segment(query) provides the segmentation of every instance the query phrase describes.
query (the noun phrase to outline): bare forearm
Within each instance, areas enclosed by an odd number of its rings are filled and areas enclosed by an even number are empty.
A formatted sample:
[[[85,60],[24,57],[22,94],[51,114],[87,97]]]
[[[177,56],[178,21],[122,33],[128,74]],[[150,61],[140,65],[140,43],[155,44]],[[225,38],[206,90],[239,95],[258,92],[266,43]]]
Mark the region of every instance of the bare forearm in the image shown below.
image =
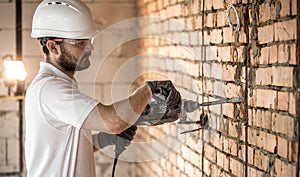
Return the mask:
[[[138,89],[131,95],[127,99],[116,102],[105,109],[99,109],[101,116],[103,113],[103,116],[108,118],[106,123],[111,125],[113,133],[119,133],[126,129],[131,125],[136,122],[136,121],[139,117],[150,100],[152,95],[150,89],[146,84]],[[106,110],[107,111],[102,111],[102,110]],[[109,116],[114,115],[111,117]]]
[[[151,90],[146,84],[140,87],[131,95],[126,99],[113,103],[115,104],[108,105],[98,104],[96,108],[92,111],[87,119],[83,124],[83,128],[100,131],[110,133],[117,134],[128,128],[132,124],[137,120],[144,109],[149,102],[152,96]]]

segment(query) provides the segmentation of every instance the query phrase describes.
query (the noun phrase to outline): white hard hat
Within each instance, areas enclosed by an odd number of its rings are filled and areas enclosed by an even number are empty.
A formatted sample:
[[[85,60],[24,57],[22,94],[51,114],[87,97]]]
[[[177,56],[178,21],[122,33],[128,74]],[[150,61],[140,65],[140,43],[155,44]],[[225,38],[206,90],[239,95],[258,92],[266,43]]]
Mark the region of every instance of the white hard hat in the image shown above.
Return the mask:
[[[83,39],[95,37],[98,32],[89,9],[84,3],[79,0],[43,0],[36,10],[33,18],[32,27],[32,31],[31,35],[33,38],[48,37],[54,37],[76,39]]]

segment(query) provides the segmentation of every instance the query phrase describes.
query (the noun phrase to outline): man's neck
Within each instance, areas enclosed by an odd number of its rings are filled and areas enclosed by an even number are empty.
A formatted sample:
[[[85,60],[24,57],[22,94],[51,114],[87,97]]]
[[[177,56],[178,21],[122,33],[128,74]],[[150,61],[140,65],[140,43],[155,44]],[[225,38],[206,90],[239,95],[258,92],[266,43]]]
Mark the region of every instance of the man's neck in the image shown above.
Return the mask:
[[[46,62],[54,66],[68,76],[73,79],[74,77],[75,72],[74,71],[70,71],[66,70],[62,67],[56,62],[52,62],[51,60],[47,60]]]

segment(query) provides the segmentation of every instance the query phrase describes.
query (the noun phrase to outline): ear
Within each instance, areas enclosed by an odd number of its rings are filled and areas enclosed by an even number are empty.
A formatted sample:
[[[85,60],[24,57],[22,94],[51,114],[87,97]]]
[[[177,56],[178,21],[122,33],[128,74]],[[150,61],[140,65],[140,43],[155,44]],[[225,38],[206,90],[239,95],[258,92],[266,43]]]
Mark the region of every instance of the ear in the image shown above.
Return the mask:
[[[48,40],[46,44],[47,48],[49,51],[50,52],[55,54],[56,56],[59,52],[58,53],[58,49],[59,51],[58,46],[55,42],[56,41]]]

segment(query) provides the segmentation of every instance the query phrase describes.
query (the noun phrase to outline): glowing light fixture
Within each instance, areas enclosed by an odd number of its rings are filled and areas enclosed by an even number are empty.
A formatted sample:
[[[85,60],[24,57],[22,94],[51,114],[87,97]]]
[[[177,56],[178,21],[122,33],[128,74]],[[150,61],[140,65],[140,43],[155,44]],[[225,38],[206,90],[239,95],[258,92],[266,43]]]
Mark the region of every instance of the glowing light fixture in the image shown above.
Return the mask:
[[[26,79],[27,75],[23,61],[17,60],[4,60],[4,64],[6,76],[9,81],[24,81]]]
[[[3,58],[4,69],[6,77],[4,82],[5,84],[8,88],[8,96],[20,96],[24,95],[25,90],[24,81],[26,79],[27,75],[23,61],[19,60],[16,60],[12,59],[9,55],[9,59],[5,58]]]

